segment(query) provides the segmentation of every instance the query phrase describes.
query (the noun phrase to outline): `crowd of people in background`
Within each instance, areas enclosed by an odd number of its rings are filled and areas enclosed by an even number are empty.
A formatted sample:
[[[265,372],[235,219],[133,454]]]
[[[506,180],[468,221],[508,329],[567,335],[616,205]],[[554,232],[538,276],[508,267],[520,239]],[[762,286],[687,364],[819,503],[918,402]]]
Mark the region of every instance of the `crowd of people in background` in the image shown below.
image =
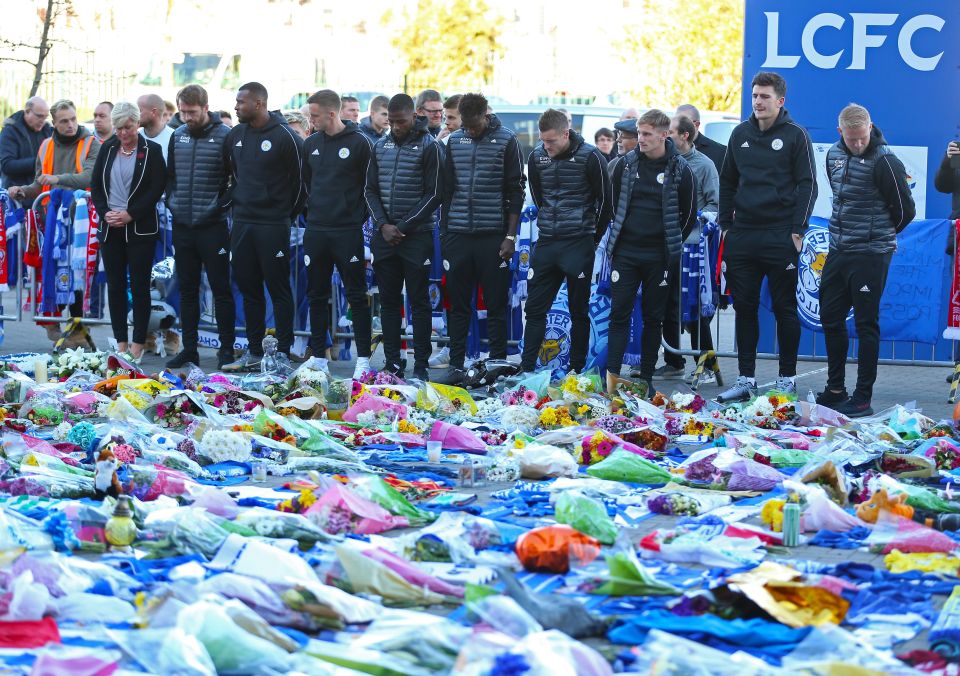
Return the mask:
[[[205,270],[214,294],[220,343],[217,366],[228,371],[257,369],[262,358],[267,289],[273,308],[278,350],[289,355],[294,339],[289,257],[291,223],[301,214],[313,355],[327,349],[332,271],[337,269],[346,291],[357,349],[356,372],[370,368],[372,321],[365,274],[364,222],[373,221],[369,248],[379,288],[385,370],[402,376],[401,330],[405,289],[413,332],[413,377],[430,380],[431,306],[428,292],[435,228],[439,228],[448,309],[448,367],[436,382],[463,383],[471,307],[480,289],[486,306],[490,369],[506,365],[508,298],[519,223],[528,188],[537,210],[537,242],[530,259],[522,371],[536,370],[548,311],[565,281],[571,321],[570,367],[578,371],[586,367],[595,254],[601,246],[610,262],[611,309],[606,362],[612,388],[619,377],[638,291],[642,309],[641,359],[633,376],[653,390],[653,379],[690,378],[682,356],[667,350],[663,366],[656,367],[661,340],[679,351],[681,327],[689,334],[692,349],[704,355],[713,349],[708,317],[680,321],[680,252],[712,236],[720,240],[724,276],[734,302],[739,376],[718,401],[740,401],[754,396],[761,284],[768,281],[777,328],[780,391],[794,392],[800,329],[797,308],[799,253],[818,189],[810,135],[785,109],[786,83],[778,73],[761,72],[751,80],[751,116],[734,129],[726,147],[702,134],[698,108],[685,103],[671,116],[659,110],[626,109],[617,123],[584,139],[564,109],[546,109],[538,120],[540,144],[525,158],[515,133],[503,125],[481,93],[442,96],[437,90],[372,98],[362,119],[359,99],[324,89],[313,94],[299,110],[273,111],[263,84],[250,82],[239,88],[234,112],[210,110],[206,92],[196,84],[181,89],[175,103],[147,93],[135,102],[100,103],[93,110],[93,133],[78,123],[74,103],[33,98],[5,123],[0,139],[0,173],[9,197],[26,202],[55,186],[90,190],[96,210],[114,337],[134,360],[143,354],[150,299],[149,278],[159,226],[157,203],[170,210],[181,301],[182,350],[167,363],[172,368],[198,361],[199,283]],[[864,107],[852,103],[838,114],[838,140],[828,153],[826,167],[833,194],[830,246],[819,295],[828,356],[828,382],[816,399],[850,416],[869,415],[879,349],[879,303],[897,236],[916,215],[904,168]],[[953,218],[960,217],[960,145],[952,142],[936,176],[936,189],[953,194]],[[845,318],[852,307],[860,341],[857,385],[849,395],[844,382],[847,341]],[[229,271],[242,295],[249,349],[237,359],[233,351],[235,312]],[[133,311],[132,339],[127,333],[128,279]],[[47,325],[50,337],[60,334],[55,318]],[[70,304],[71,317],[83,314],[76,300]]]

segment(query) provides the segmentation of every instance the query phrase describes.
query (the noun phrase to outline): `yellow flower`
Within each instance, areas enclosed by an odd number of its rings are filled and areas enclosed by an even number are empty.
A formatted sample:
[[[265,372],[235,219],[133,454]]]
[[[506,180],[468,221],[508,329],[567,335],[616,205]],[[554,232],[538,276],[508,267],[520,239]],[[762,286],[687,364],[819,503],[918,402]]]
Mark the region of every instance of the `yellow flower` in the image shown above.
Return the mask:
[[[514,447],[518,449],[522,449],[526,446],[526,442],[522,439],[517,437],[514,441]]]
[[[556,410],[553,408],[547,408],[542,411],[540,418],[540,422],[544,425],[549,426],[556,425],[558,421]]]
[[[584,405],[579,406],[577,410],[580,415],[583,415],[587,413],[590,409],[589,405],[584,404]]]
[[[302,490],[300,494],[299,503],[301,510],[305,510],[315,503],[317,499],[316,495],[312,491],[308,490]]]

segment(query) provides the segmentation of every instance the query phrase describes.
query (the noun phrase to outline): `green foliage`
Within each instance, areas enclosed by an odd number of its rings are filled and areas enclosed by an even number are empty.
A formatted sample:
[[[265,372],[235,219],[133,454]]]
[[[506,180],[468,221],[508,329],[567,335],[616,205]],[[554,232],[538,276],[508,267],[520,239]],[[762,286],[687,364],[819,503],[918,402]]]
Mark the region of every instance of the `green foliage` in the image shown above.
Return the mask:
[[[631,80],[635,85],[626,87],[632,99],[643,105],[674,106],[691,102],[702,110],[740,110],[743,46],[744,0],[720,0],[692,5],[681,0],[637,0],[636,23],[624,27],[624,37],[618,44],[624,62],[636,65],[635,75]]]
[[[499,42],[505,18],[491,10],[486,0],[480,0],[445,2],[441,0],[419,0],[413,14],[406,10],[398,17],[389,9],[383,16],[382,22],[394,30],[392,42],[406,62],[408,80],[420,87],[430,87],[449,92],[468,90],[492,80],[494,60],[504,51]]]

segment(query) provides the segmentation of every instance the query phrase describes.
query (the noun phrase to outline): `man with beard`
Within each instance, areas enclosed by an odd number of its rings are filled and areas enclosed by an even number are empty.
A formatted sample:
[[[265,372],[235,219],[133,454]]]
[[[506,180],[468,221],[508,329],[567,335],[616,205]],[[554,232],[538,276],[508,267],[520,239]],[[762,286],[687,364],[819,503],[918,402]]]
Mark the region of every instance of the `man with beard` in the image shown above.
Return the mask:
[[[173,134],[168,151],[166,198],[168,207],[173,215],[173,241],[175,249],[175,267],[180,290],[182,351],[167,362],[167,368],[181,368],[189,363],[199,364],[198,341],[200,282],[204,268],[213,293],[220,345],[217,362],[219,369],[233,361],[235,333],[235,306],[230,282],[229,267],[230,234],[227,225],[225,199],[229,178],[228,168],[224,158],[224,144],[230,129],[222,123],[218,114],[209,112],[207,92],[199,85],[193,84],[182,88],[177,96],[178,114],[183,123]]]

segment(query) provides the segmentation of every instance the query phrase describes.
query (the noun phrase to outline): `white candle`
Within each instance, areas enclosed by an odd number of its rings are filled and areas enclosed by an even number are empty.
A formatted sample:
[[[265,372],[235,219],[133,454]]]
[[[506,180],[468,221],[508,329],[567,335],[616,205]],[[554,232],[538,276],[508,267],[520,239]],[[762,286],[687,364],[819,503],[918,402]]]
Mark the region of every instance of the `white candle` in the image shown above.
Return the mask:
[[[39,384],[43,384],[48,382],[47,362],[43,359],[39,359],[34,362],[35,382]]]

